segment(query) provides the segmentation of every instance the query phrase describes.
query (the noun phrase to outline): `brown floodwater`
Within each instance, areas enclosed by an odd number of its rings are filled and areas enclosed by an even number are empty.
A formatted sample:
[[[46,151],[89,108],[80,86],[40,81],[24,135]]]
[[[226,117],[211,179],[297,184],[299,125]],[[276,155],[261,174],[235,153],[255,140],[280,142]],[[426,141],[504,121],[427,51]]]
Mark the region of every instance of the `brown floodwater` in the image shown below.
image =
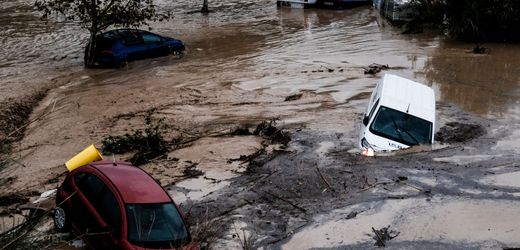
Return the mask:
[[[199,2],[185,0],[157,2],[161,10],[171,10],[175,17],[170,21],[150,24],[154,32],[184,40],[188,48],[183,58],[167,57],[131,62],[128,67],[121,69],[82,69],[82,53],[87,33],[76,23],[63,22],[58,18],[43,23],[28,0],[7,0],[0,5],[0,94],[0,98],[16,97],[51,84],[53,88],[34,113],[46,115],[29,126],[24,138],[16,150],[21,162],[29,168],[16,169],[20,188],[36,179],[34,174],[41,174],[40,179],[52,178],[63,171],[63,162],[90,143],[99,143],[106,134],[121,134],[141,124],[121,114],[137,114],[155,106],[171,128],[181,134],[217,132],[230,124],[254,124],[277,116],[286,124],[322,132],[339,133],[352,148],[357,144],[356,127],[370,92],[382,73],[374,77],[363,74],[363,67],[373,63],[388,64],[392,69],[387,71],[433,86],[439,101],[455,104],[464,110],[488,118],[505,119],[515,132],[519,117],[520,46],[503,44],[484,44],[489,50],[489,54],[477,55],[470,53],[474,45],[453,42],[435,34],[402,35],[400,30],[389,25],[369,6],[346,10],[294,9],[278,9],[274,0],[249,1],[241,0],[210,1],[213,12],[207,15],[189,12],[200,8]],[[509,148],[518,144],[518,135],[514,134],[498,146]],[[301,100],[284,102],[285,97],[298,93],[302,94]],[[445,115],[442,119],[457,120]],[[53,171],[40,171],[42,167]]]
[[[181,60],[159,59],[133,63],[129,70],[85,71],[81,68],[83,46],[88,35],[76,23],[64,22],[57,17],[47,23],[40,19],[30,0],[4,0],[0,6],[0,83],[1,97],[15,96],[36,88],[55,76],[64,76],[68,73],[95,74],[97,83],[106,84],[153,79],[151,84],[180,84],[196,85],[227,82],[247,90],[261,89],[275,93],[289,93],[305,90],[330,93],[336,101],[342,102],[372,85],[375,80],[349,73],[374,62],[402,68],[395,73],[435,86],[439,100],[454,103],[471,112],[498,117],[506,115],[518,104],[520,75],[520,46],[503,44],[484,44],[489,50],[489,54],[477,55],[470,53],[473,44],[455,43],[433,35],[401,35],[399,30],[391,27],[369,6],[344,11],[324,10],[276,9],[274,1],[265,0],[252,2],[241,0],[214,1],[210,3],[214,12],[208,15],[188,12],[200,8],[196,1],[158,1],[161,10],[173,10],[174,18],[167,22],[150,24],[155,32],[183,39],[189,47],[188,55]],[[328,68],[335,69],[335,73],[326,74]],[[337,73],[343,67],[343,73]]]
[[[490,53],[477,55],[470,52],[474,45],[451,41],[436,34],[402,35],[400,30],[389,25],[369,6],[346,10],[294,9],[277,9],[275,0],[232,0],[210,1],[211,14],[189,13],[200,8],[200,0],[157,1],[161,10],[171,10],[175,17],[170,21],[150,24],[154,32],[181,39],[188,45],[187,53],[181,58],[171,56],[132,62],[123,69],[83,69],[82,53],[88,34],[76,23],[64,22],[58,18],[44,23],[32,6],[32,0],[3,0],[0,6],[0,102],[10,97],[17,97],[50,86],[49,94],[34,111],[32,118],[39,118],[28,126],[23,140],[15,145],[13,156],[26,167],[9,166],[2,177],[16,177],[8,191],[33,190],[47,190],[56,187],[49,180],[62,176],[65,161],[91,143],[99,145],[104,136],[127,133],[136,127],[142,127],[142,113],[153,106],[168,128],[166,139],[203,135],[201,139],[186,148],[171,152],[166,163],[154,162],[143,167],[164,184],[177,181],[182,173],[182,164],[196,162],[206,176],[176,184],[182,189],[170,191],[174,195],[194,196],[193,201],[213,191],[229,184],[225,179],[238,175],[240,168],[227,161],[256,151],[260,144],[257,137],[211,137],[236,125],[255,125],[267,119],[279,116],[281,124],[295,130],[302,128],[316,132],[318,142],[296,141],[293,150],[298,151],[298,144],[318,143],[317,152],[321,157],[334,148],[357,148],[357,127],[369,95],[382,73],[375,76],[365,75],[362,68],[372,63],[389,64],[390,72],[433,86],[439,102],[453,104],[472,115],[499,120],[500,125],[490,128],[487,136],[498,143],[490,149],[477,148],[472,156],[439,158],[440,161],[465,161],[469,158],[487,159],[507,154],[512,148],[516,156],[520,150],[520,108],[520,46],[508,44],[483,44]],[[443,109],[441,104],[439,111],[439,123],[461,120],[460,112]],[[464,208],[461,200],[454,200],[439,209]],[[491,211],[493,206],[485,204],[469,207],[475,210]],[[319,136],[323,133],[334,134],[340,145]],[[285,101],[286,96],[301,93],[301,99]],[[424,222],[412,216],[406,220],[420,223]],[[517,215],[512,212],[505,214],[507,220]],[[388,204],[407,207],[408,202]],[[509,211],[514,204],[500,207]],[[414,235],[404,235],[406,239],[414,239]],[[470,146],[465,152],[473,152]],[[169,160],[178,157],[178,162]]]

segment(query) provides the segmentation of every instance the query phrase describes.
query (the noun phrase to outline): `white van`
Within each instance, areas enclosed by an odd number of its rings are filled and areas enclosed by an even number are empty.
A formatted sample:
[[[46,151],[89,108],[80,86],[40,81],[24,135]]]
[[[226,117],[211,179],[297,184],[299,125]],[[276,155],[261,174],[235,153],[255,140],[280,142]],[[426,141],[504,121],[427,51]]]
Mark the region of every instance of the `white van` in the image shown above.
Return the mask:
[[[300,8],[307,8],[315,6],[317,4],[317,0],[278,0],[277,2],[277,6],[280,7]]]
[[[378,11],[379,9],[380,14],[387,18],[393,22],[405,21],[409,21],[413,20],[414,16],[418,10],[416,4],[410,0],[374,0],[373,5]]]
[[[404,149],[414,145],[425,144],[432,144],[434,140],[435,116],[435,97],[433,89],[422,84],[391,74],[385,74],[378,83],[371,96],[368,107],[363,119],[359,142],[363,152],[370,151],[389,151],[393,150]]]

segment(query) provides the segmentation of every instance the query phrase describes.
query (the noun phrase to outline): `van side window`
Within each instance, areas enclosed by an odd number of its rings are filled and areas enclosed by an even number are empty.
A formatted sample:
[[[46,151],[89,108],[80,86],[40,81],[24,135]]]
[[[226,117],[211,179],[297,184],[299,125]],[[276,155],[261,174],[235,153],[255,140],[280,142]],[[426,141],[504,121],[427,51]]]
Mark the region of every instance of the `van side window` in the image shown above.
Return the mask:
[[[368,116],[370,120],[372,117],[373,113],[374,113],[377,106],[378,106],[379,100],[380,99],[378,99],[373,106]]]
[[[382,80],[380,80],[377,84],[375,89],[372,94],[370,98],[370,100],[369,104],[373,104],[375,101],[375,100],[378,96],[381,90],[383,83],[382,85]]]

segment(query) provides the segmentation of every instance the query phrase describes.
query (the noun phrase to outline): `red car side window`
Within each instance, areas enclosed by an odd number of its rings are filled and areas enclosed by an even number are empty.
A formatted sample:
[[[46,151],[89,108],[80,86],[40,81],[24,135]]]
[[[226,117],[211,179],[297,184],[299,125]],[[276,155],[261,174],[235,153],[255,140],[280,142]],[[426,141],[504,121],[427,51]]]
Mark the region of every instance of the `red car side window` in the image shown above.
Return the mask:
[[[122,220],[121,210],[116,198],[112,192],[104,182],[95,175],[88,173],[78,173],[75,177],[76,184],[80,190],[87,198],[92,205],[103,219],[111,228],[116,236],[120,236],[121,232],[121,218]]]

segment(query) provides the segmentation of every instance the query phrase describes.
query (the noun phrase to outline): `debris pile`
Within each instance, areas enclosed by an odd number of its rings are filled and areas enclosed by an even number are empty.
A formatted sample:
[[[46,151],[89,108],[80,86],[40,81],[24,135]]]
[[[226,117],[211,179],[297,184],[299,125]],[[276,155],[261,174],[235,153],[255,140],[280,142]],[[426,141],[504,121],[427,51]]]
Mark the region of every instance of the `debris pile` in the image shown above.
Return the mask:
[[[457,122],[449,122],[436,133],[436,140],[443,143],[456,143],[465,142],[476,138],[481,136],[485,134],[486,132],[482,126],[477,124],[465,124]]]
[[[385,247],[387,242],[388,241],[397,237],[400,233],[389,229],[390,225],[389,226],[381,228],[382,229],[377,230],[372,227],[372,230],[374,233],[373,239],[377,242],[373,245],[380,247]]]
[[[145,130],[134,130],[133,134],[127,134],[120,136],[108,136],[102,140],[102,150],[104,154],[120,154],[134,152],[133,156],[129,159],[132,164],[137,166],[142,165],[155,158],[163,155],[167,152],[168,148],[167,142],[164,139],[160,131],[162,126],[162,120],[154,122],[152,118],[153,112],[156,110],[150,109],[145,116]]]
[[[384,65],[375,63],[373,63],[368,66],[369,67],[364,68],[364,74],[367,74],[374,75],[382,71],[382,70],[386,70],[390,68],[388,65]]]
[[[273,120],[263,122],[258,125],[253,133],[255,135],[260,136],[271,141],[271,142],[284,144],[285,146],[291,139],[289,133],[285,132],[280,128],[277,128],[276,124],[277,126],[276,120],[278,119],[271,119]]]
[[[485,47],[483,47],[477,44],[473,49],[472,52],[475,54],[486,54],[488,51],[489,50]]]
[[[301,94],[297,94],[291,95],[286,97],[284,101],[286,102],[291,101],[293,101],[301,99],[301,97],[304,95],[300,93]]]
[[[188,167],[183,170],[183,174],[185,178],[195,178],[204,174],[201,170],[197,169],[197,163],[195,163]]]

